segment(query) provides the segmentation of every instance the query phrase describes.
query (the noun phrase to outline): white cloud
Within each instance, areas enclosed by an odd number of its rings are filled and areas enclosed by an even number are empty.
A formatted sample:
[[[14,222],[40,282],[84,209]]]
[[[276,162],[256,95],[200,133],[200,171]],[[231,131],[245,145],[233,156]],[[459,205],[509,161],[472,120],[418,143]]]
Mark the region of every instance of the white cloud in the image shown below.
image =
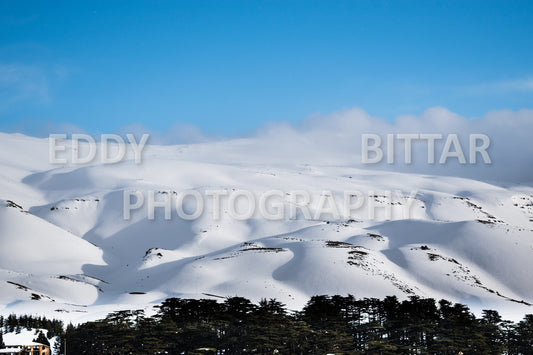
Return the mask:
[[[141,124],[133,124],[122,127],[119,131],[119,134],[124,135],[130,133],[140,138],[143,134],[150,133],[150,144],[166,145],[175,144],[180,144],[201,143],[210,141],[223,139],[221,136],[209,135],[204,132],[198,127],[194,125],[177,123],[167,129],[163,130],[156,130],[150,129]]]
[[[296,125],[281,124],[277,125],[268,125],[265,130],[258,131],[257,137],[269,141],[274,151],[270,154],[275,159],[300,159],[302,163],[330,164],[349,165],[374,169],[465,177],[488,181],[495,181],[516,183],[533,182],[533,147],[531,135],[533,131],[533,110],[524,109],[519,111],[492,111],[478,119],[468,119],[441,107],[433,107],[418,115],[404,115],[391,122],[370,115],[366,112],[357,108],[325,115],[316,115]],[[484,164],[479,156],[477,164],[459,164],[457,159],[449,159],[445,165],[427,163],[427,144],[423,141],[413,142],[413,164],[404,164],[404,142],[396,140],[395,164],[387,164],[385,160],[379,164],[361,164],[361,136],[365,133],[372,133],[380,135],[384,141],[382,146],[385,152],[386,134],[411,133],[435,133],[444,135],[444,139],[436,142],[436,158],[438,163],[447,134],[457,134],[467,159],[469,150],[469,134],[486,134],[490,139],[491,145],[488,152],[493,164]]]
[[[7,108],[13,104],[28,100],[36,101],[40,103],[46,103],[50,100],[48,83],[44,72],[39,68],[34,66],[21,64],[8,64],[0,63],[0,108]]]
[[[464,177],[493,182],[522,183],[533,183],[533,147],[531,135],[533,131],[533,110],[524,109],[519,111],[506,110],[488,112],[483,118],[469,119],[461,116],[443,107],[434,107],[426,110],[419,115],[405,115],[397,117],[393,122],[374,116],[359,108],[325,114],[315,114],[296,124],[285,122],[270,122],[246,137],[232,138],[210,135],[192,125],[177,125],[164,131],[150,130],[140,124],[124,127],[120,133],[151,134],[150,144],[172,144],[201,143],[218,141],[216,147],[223,150],[229,160],[235,159],[235,163],[261,164],[265,165],[282,163],[290,165],[304,164],[353,166],[369,169]],[[395,164],[387,164],[386,159],[378,164],[362,164],[361,153],[361,136],[366,133],[380,134],[384,141],[382,146],[385,152],[386,134],[410,133],[417,134],[442,134],[444,138],[436,142],[436,164],[427,164],[427,142],[419,141],[413,143],[413,164],[404,164],[404,141],[395,140]],[[459,164],[458,159],[449,159],[445,165],[438,164],[448,134],[458,134],[461,146],[468,160],[470,134],[486,134],[490,139],[491,145],[488,152],[493,164],[484,164],[480,156],[476,164]]]
[[[149,144],[165,145],[215,142],[212,147],[199,150],[208,155],[212,148],[225,155],[225,161],[237,164],[258,164],[266,166],[283,164],[295,166],[304,164],[350,166],[368,169],[437,175],[457,176],[498,183],[533,183],[533,146],[532,142],[533,122],[533,110],[524,109],[517,111],[505,110],[488,112],[484,117],[476,119],[465,118],[443,107],[432,107],[417,115],[401,115],[392,122],[372,115],[361,109],[357,108],[326,114],[315,114],[296,124],[285,122],[270,122],[247,136],[233,138],[207,134],[194,125],[177,124],[167,130],[153,130],[138,124],[123,127],[118,133],[124,135],[130,132],[139,137],[146,133],[150,134]],[[361,157],[362,133],[379,134],[383,139],[382,148],[386,151],[386,138],[388,134],[408,133],[421,134],[442,134],[445,138],[436,142],[436,164],[427,164],[427,143],[423,141],[413,142],[413,164],[404,164],[404,141],[395,140],[395,164],[387,164],[386,159],[378,164],[363,164]],[[468,164],[462,165],[455,159],[449,159],[445,165],[438,164],[448,134],[457,134],[467,159],[469,148],[469,134],[486,134],[490,139],[491,145],[488,151],[493,164],[484,164],[480,156],[476,165]],[[64,132],[68,133],[83,132],[81,128],[50,124],[44,131],[53,133]]]
[[[533,81],[532,77],[527,79],[504,82],[497,84],[497,87],[499,87],[503,90],[510,91],[529,91],[533,92]]]
[[[523,78],[525,79],[520,79],[503,81],[490,83],[486,83],[469,87],[465,89],[465,93],[481,95],[486,94],[505,94],[522,92],[529,93],[533,93],[533,78]]]

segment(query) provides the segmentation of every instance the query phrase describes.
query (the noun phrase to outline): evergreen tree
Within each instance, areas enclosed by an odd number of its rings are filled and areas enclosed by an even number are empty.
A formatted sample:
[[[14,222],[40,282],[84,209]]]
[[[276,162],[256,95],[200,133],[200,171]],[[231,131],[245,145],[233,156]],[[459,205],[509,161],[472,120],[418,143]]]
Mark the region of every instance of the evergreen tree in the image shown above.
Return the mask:
[[[55,354],[59,355],[64,354],[63,345],[63,343],[61,337],[58,337],[55,342],[52,350],[53,352],[53,354]]]
[[[519,354],[531,354],[533,347],[533,315],[528,313],[525,318],[516,325],[516,349]]]
[[[50,346],[50,343],[48,339],[44,334],[42,331],[39,331],[37,338],[33,339],[33,343],[34,342],[42,344],[49,346]]]
[[[502,319],[498,312],[493,310],[483,310],[483,315],[480,321],[480,333],[484,339],[486,348],[484,352],[491,355],[498,355],[503,353],[505,348],[504,332],[501,326],[502,322]]]
[[[217,353],[234,354],[271,354],[277,351],[282,354],[317,354],[324,353],[347,354],[417,354],[454,355],[461,351],[467,354],[531,354],[533,343],[533,315],[527,315],[519,324],[503,321],[496,311],[485,310],[481,319],[476,318],[465,305],[453,304],[443,299],[436,305],[435,300],[413,297],[401,302],[395,297],[388,297],[382,300],[371,298],[357,300],[352,296],[323,296],[313,296],[301,312],[288,312],[283,304],[274,299],[262,299],[257,305],[242,297],[231,297],[221,303],[211,300],[188,300],[173,298],[163,302],[156,317],[146,317],[142,311],[123,311],[111,313],[104,319],[75,326],[69,325],[64,335],[68,348],[68,354],[182,354]],[[29,316],[24,322],[34,322]]]

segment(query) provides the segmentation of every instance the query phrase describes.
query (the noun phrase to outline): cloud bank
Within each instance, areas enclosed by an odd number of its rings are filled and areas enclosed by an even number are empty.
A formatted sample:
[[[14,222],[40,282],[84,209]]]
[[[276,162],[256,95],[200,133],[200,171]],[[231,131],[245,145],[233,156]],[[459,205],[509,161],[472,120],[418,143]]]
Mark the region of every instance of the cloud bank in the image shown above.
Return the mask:
[[[150,144],[183,144],[206,143],[217,144],[216,149],[237,164],[285,164],[289,165],[306,164],[349,166],[368,169],[413,173],[462,177],[502,184],[524,184],[533,185],[533,110],[525,109],[517,111],[506,110],[489,112],[484,117],[473,119],[463,117],[443,107],[432,107],[418,115],[400,115],[393,122],[371,115],[359,107],[327,114],[315,114],[295,124],[284,122],[271,122],[250,133],[237,137],[225,137],[206,134],[198,127],[187,125],[177,125],[165,131],[151,131],[139,125],[125,127],[121,133],[134,133],[140,137],[143,133],[151,133]],[[394,164],[388,164],[386,157],[378,164],[362,164],[362,134],[376,134],[383,138],[382,148],[385,154],[387,134],[441,134],[444,138],[435,142],[435,164],[428,164],[428,147],[426,141],[412,141],[412,163],[406,164],[404,158],[404,141],[395,139]],[[487,150],[492,163],[487,165],[479,154],[476,164],[469,164],[470,134],[483,134],[490,138],[490,146]],[[439,159],[442,155],[447,136],[456,134],[468,164],[462,164],[455,158],[448,158],[444,164],[439,164]]]
[[[363,110],[356,108],[325,115],[317,115],[308,118],[296,125],[292,125],[284,123],[268,125],[256,133],[256,137],[273,142],[272,147],[279,147],[289,155],[291,151],[313,156],[322,163],[345,165],[351,165],[373,169],[464,177],[493,182],[526,183],[533,183],[533,110],[512,111],[508,110],[488,112],[483,118],[468,119],[441,107],[433,107],[416,116],[412,115],[404,115],[391,122],[372,116]],[[404,158],[404,141],[395,140],[394,164],[388,164],[385,158],[380,164],[362,164],[362,134],[377,134],[384,139],[382,147],[386,155],[386,137],[390,134],[442,134],[444,138],[435,143],[436,164],[427,164],[428,151],[427,142],[414,140],[412,148],[412,164],[406,164]],[[446,137],[451,134],[457,134],[468,161],[469,139],[470,134],[484,134],[490,138],[490,146],[487,150],[492,162],[486,165],[479,155],[476,164],[460,164],[458,159],[448,158],[445,164],[438,164],[439,158],[444,149]]]
[[[533,110],[525,109],[517,111],[506,110],[489,112],[481,118],[469,119],[441,107],[433,107],[417,115],[402,115],[391,121],[373,116],[360,108],[356,108],[325,114],[312,115],[296,124],[285,122],[271,122],[252,132],[236,137],[227,137],[205,133],[197,126],[177,124],[165,130],[150,130],[146,126],[134,124],[124,127],[118,132],[100,132],[105,133],[118,133],[124,136],[128,133],[132,133],[139,138],[146,133],[150,134],[149,144],[155,145],[198,144],[207,144],[206,148],[199,149],[206,155],[196,155],[197,159],[210,160],[209,152],[216,150],[218,156],[223,153],[224,161],[237,164],[284,165],[314,165],[351,166],[365,169],[436,175],[457,176],[501,184],[525,184],[533,186]],[[379,164],[364,164],[362,158],[362,134],[376,134],[383,138],[382,149],[386,153],[387,134],[441,134],[444,138],[435,142],[435,164],[428,164],[428,146],[426,141],[414,141],[412,147],[412,163],[404,162],[404,141],[395,138],[394,163],[388,165],[386,157]],[[465,156],[469,160],[469,135],[474,134],[483,134],[490,138],[490,146],[487,150],[492,162],[486,165],[479,155],[476,164],[460,164],[457,158],[448,158],[444,164],[439,164],[447,136],[456,134]],[[70,132],[67,125],[46,126],[49,133],[87,133],[77,127]]]

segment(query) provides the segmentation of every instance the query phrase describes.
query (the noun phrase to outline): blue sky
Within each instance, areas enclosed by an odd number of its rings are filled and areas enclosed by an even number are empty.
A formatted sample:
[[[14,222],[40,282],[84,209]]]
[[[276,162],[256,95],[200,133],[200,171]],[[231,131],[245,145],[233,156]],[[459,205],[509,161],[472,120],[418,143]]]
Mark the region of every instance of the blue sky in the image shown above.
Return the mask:
[[[191,124],[211,134],[233,135],[254,130],[270,121],[299,121],[309,115],[359,107],[374,115],[391,120],[402,114],[418,114],[431,106],[443,106],[466,117],[479,117],[491,110],[533,108],[533,2],[529,1],[203,1],[67,1],[63,2],[1,1],[0,6],[0,131],[43,134],[69,123],[91,132],[110,133],[130,124],[139,123],[153,130],[166,130],[181,124]]]

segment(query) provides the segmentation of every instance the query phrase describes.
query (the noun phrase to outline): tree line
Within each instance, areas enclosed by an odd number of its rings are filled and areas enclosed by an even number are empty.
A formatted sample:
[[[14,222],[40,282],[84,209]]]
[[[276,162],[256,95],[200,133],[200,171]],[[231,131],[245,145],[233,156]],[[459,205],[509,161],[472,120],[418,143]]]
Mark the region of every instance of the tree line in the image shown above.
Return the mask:
[[[465,305],[444,300],[425,299],[413,296],[403,302],[393,296],[382,299],[371,298],[357,299],[352,296],[322,296],[313,296],[301,311],[289,311],[284,304],[274,299],[263,299],[257,305],[242,297],[230,297],[221,302],[209,299],[191,299],[169,298],[158,306],[156,314],[148,316],[141,310],[129,310],[110,313],[106,318],[74,326],[70,324],[64,329],[55,328],[59,321],[48,321],[40,317],[40,328],[49,329],[42,325],[48,325],[62,340],[57,350],[61,354],[260,354],[434,354],[445,355],[462,353],[467,354],[533,354],[533,315],[526,315],[522,321],[516,323],[504,320],[495,310],[484,310],[479,319]],[[4,329],[13,329],[15,315],[2,320]],[[24,324],[32,324],[29,316],[24,316]]]

